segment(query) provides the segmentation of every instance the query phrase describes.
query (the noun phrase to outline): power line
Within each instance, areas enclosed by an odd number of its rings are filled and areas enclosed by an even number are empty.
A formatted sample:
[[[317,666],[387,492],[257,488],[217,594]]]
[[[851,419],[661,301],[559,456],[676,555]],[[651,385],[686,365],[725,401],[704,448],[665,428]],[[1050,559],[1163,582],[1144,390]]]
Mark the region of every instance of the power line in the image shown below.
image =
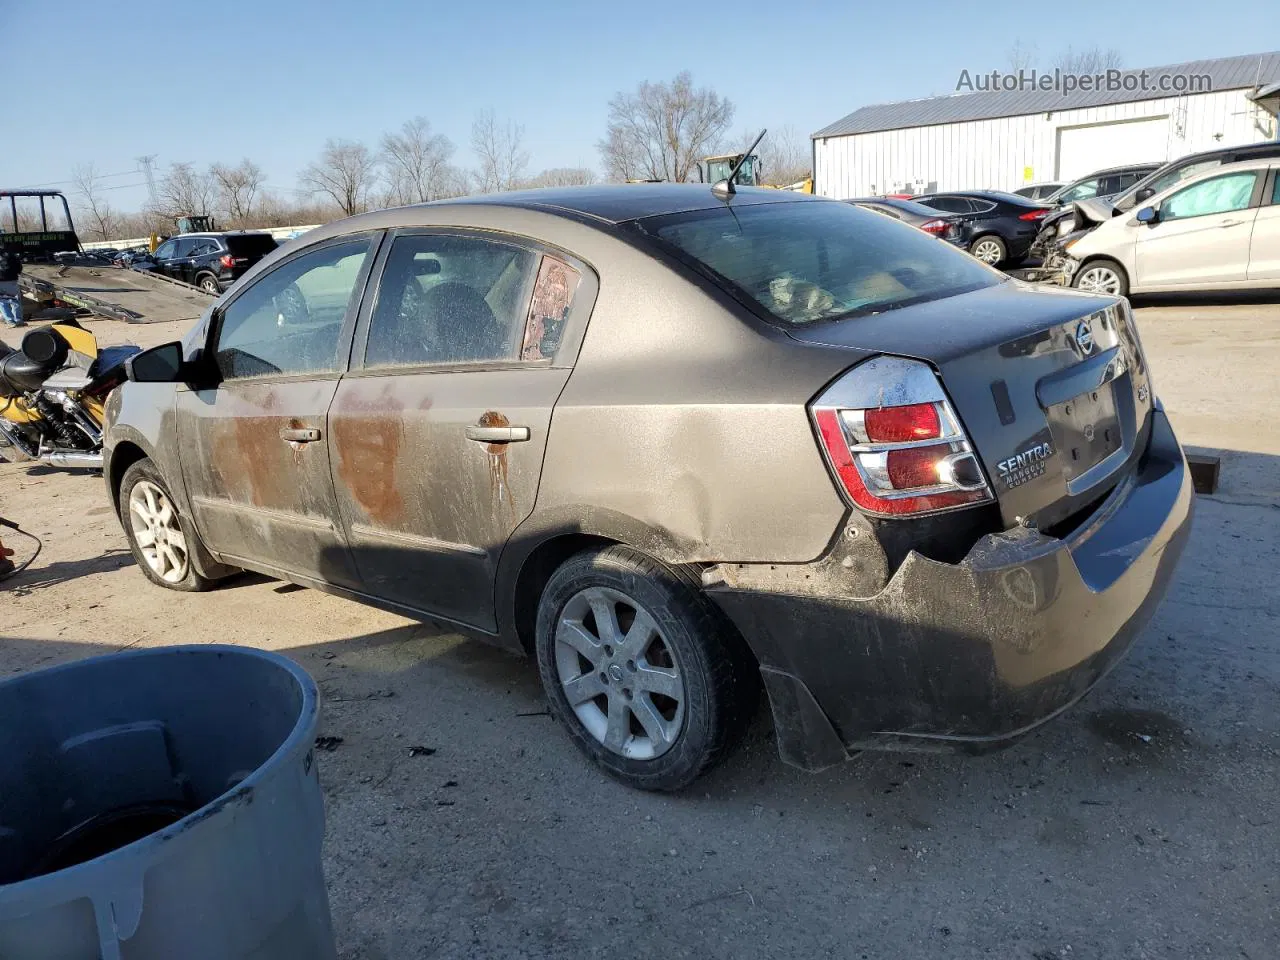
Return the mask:
[[[17,189],[36,189],[48,186],[55,186],[65,184],[72,184],[80,182],[78,177],[70,179],[33,184],[27,185]],[[116,173],[94,175],[93,180],[97,180],[117,177],[137,175],[140,171],[136,168],[132,170]]]

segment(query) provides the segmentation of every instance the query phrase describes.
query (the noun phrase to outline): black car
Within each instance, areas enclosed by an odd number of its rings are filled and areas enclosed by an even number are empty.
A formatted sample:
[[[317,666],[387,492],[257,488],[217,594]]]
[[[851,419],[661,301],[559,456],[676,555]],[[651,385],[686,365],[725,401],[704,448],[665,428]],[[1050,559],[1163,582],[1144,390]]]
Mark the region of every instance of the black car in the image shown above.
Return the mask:
[[[1039,228],[1039,221],[1053,209],[1044,201],[1035,201],[1013,194],[996,191],[960,191],[914,197],[915,202],[946,213],[965,215],[969,228],[967,249],[973,256],[992,266],[1021,261],[1026,256]]]
[[[968,242],[967,218],[960,215],[940,215],[937,210],[914,201],[888,197],[853,198],[847,202],[888,216],[917,227],[925,232],[962,248],[967,248]]]
[[[258,232],[184,234],[164,241],[150,257],[156,271],[172,278],[194,285],[215,296],[226,290],[232,283],[279,246],[270,234]]]
[[[1096,171],[1069,183],[1048,197],[1046,201],[1061,206],[1080,200],[1096,197],[1106,197],[1118,195],[1141,181],[1159,168],[1161,164],[1153,163],[1133,164]]]
[[[1161,166],[1114,197],[1105,197],[1112,207],[1110,215],[1117,215],[1134,209],[1151,197],[1193,175],[1214,167],[1229,163],[1280,156],[1280,142],[1267,142],[1212,150],[1184,156]],[[1074,207],[1068,202],[1041,221],[1039,232],[1033,244],[1032,254],[1041,257],[1047,256],[1054,241],[1076,230]]]

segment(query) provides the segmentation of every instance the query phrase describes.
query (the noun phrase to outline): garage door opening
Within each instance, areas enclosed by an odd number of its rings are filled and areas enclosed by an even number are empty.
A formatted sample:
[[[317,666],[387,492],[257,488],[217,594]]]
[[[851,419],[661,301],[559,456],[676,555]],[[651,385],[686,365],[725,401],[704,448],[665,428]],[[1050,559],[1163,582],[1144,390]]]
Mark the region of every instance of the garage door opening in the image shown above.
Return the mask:
[[[1169,116],[1158,117],[1084,126],[1058,128],[1057,134],[1057,179],[1067,181],[1079,178],[1098,170],[1128,164],[1149,162],[1160,163],[1167,159],[1169,128]]]

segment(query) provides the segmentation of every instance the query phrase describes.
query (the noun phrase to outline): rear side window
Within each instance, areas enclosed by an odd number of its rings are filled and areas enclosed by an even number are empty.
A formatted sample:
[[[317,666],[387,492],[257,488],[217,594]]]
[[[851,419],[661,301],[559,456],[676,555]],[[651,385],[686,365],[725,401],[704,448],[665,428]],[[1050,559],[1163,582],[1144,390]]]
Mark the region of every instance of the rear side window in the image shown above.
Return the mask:
[[[249,234],[245,235],[234,235],[226,237],[225,241],[231,254],[237,257],[252,257],[260,259],[276,249],[278,245],[274,239],[268,234]]]
[[[878,313],[915,302],[936,299],[995,285],[1002,277],[965,254],[919,230],[840,202],[803,201],[772,203],[738,208],[724,206],[640,221],[641,228],[670,246],[680,256],[711,272],[718,281],[782,323],[798,325],[837,318]]]
[[[370,366],[443,364],[512,360],[523,354],[526,344],[525,331],[532,286],[541,261],[538,255],[514,244],[471,236],[434,234],[401,236],[395,240],[384,269],[368,334],[364,363]]]
[[[936,197],[924,199],[917,202],[933,209],[952,213],[968,213],[972,209],[968,200],[956,197]]]
[[[1270,202],[1273,204],[1280,205],[1280,169],[1276,169],[1272,193]]]

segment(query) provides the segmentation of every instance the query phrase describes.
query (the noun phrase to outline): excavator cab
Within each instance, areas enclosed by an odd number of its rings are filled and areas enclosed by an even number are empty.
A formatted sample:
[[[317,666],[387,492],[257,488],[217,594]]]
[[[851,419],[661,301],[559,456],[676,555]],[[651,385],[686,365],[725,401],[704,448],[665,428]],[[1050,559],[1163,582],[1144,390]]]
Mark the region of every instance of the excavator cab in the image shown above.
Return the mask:
[[[178,234],[215,232],[217,227],[213,218],[207,215],[188,215],[175,218],[175,223]]]
[[[736,154],[706,157],[698,167],[704,182],[714,184],[727,179],[737,164],[742,163],[733,182],[738,186],[759,186],[761,170],[759,158],[756,154],[746,155],[740,153]]]

